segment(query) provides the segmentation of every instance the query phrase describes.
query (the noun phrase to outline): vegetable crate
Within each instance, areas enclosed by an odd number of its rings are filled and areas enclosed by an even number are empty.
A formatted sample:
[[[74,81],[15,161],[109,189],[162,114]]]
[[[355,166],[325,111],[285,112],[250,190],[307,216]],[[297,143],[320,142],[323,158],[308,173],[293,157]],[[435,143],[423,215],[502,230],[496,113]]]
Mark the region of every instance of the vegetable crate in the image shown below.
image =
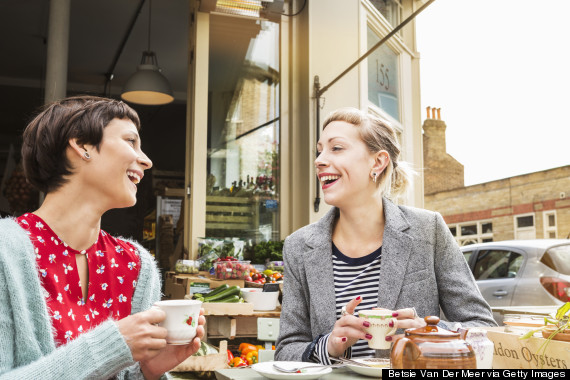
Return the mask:
[[[170,371],[173,372],[188,372],[192,371],[194,372],[213,371],[226,368],[230,368],[227,363],[228,359],[227,350],[227,340],[221,340],[219,346],[219,353],[200,356],[194,355],[189,357],[183,362]]]

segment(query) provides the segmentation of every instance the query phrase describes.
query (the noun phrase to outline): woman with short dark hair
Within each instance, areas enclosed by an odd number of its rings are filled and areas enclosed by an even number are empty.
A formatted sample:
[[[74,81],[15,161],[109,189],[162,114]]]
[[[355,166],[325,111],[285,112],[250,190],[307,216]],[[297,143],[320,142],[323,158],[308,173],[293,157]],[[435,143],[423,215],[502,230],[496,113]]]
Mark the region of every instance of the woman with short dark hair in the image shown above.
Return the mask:
[[[166,329],[156,325],[166,317],[163,311],[151,308],[152,304],[160,299],[160,277],[154,260],[148,252],[134,241],[111,236],[100,229],[101,215],[109,209],[133,206],[136,202],[137,185],[153,162],[142,152],[139,134],[140,122],[136,112],[123,102],[91,96],[78,96],[48,104],[25,129],[22,149],[23,164],[27,180],[45,194],[45,199],[39,209],[15,219],[8,218],[0,220],[0,379],[106,379],[112,377],[127,379],[156,379],[199,349],[205,321],[203,315],[199,318],[196,338],[189,345],[166,345]]]

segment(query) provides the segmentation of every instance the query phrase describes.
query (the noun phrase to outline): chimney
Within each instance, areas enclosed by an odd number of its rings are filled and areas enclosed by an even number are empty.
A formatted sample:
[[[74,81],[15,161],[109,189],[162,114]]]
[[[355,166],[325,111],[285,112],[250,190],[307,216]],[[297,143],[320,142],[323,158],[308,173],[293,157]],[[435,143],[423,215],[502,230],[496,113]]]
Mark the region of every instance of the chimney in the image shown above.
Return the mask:
[[[424,130],[424,149],[428,156],[434,156],[445,154],[446,150],[446,141],[445,136],[446,124],[441,118],[441,108],[431,107],[427,107],[428,118],[424,122],[423,128]],[[431,110],[431,119],[429,116]]]

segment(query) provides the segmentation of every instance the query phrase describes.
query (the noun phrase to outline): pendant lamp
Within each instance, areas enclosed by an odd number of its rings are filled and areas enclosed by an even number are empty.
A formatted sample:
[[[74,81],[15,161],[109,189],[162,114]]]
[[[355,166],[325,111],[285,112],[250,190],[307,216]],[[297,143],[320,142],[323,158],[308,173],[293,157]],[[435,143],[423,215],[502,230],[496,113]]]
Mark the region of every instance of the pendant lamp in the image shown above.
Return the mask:
[[[171,87],[168,81],[162,73],[158,65],[156,54],[150,48],[151,20],[151,14],[152,2],[149,0],[148,46],[148,50],[143,52],[141,63],[138,67],[136,72],[128,79],[122,91],[121,98],[127,102],[144,105],[163,105],[172,102],[174,99]]]

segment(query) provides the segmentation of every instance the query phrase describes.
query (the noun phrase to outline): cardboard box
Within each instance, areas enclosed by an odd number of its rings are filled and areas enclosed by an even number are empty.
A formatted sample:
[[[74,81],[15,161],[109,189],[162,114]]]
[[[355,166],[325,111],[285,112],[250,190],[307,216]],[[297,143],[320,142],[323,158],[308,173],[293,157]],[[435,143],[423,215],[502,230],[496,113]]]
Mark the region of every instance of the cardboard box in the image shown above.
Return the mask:
[[[244,287],[244,280],[233,279],[225,280],[219,280],[214,278],[205,272],[201,272],[197,275],[191,274],[176,274],[176,272],[166,272],[166,275],[164,287],[164,295],[163,299],[183,299],[184,296],[191,293],[190,289],[193,283],[204,283],[209,285],[209,287],[213,289],[224,284],[231,286],[236,285],[242,288]]]
[[[520,335],[517,334],[504,332],[504,327],[499,327],[495,328],[486,328],[487,332],[487,336],[494,344],[493,369],[548,369],[552,370],[565,369],[570,368],[570,342],[566,342],[557,340],[551,340],[544,346],[546,339],[534,337],[527,339],[520,339]]]

